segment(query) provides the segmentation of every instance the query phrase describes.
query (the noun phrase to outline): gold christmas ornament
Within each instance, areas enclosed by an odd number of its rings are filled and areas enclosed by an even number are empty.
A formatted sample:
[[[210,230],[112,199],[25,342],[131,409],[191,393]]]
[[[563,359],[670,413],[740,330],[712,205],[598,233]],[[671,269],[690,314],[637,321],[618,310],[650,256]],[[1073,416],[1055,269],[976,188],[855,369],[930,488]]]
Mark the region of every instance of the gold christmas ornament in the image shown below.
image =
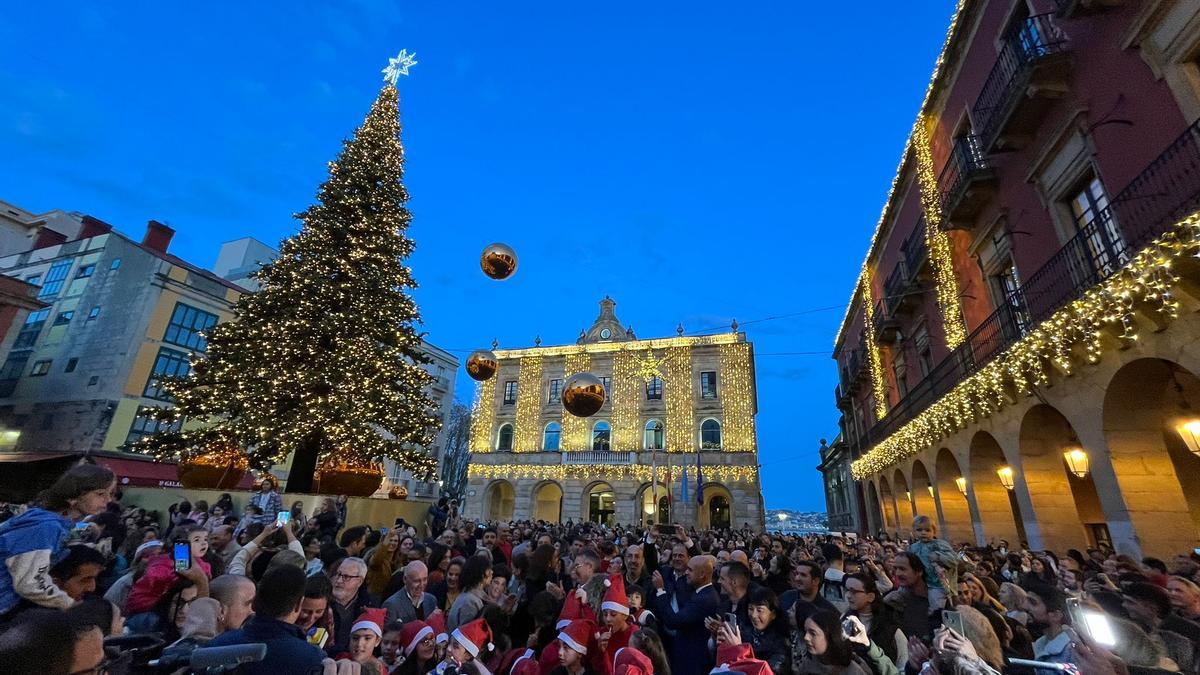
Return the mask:
[[[477,381],[485,381],[491,379],[496,373],[498,369],[498,362],[494,353],[488,350],[475,350],[468,358],[466,362],[466,371],[471,378]]]
[[[351,458],[331,459],[318,468],[314,482],[314,491],[318,494],[365,497],[374,494],[382,484],[384,473],[382,466],[376,463],[364,463]]]
[[[390,499],[402,500],[406,500],[409,495],[408,489],[403,485],[394,485],[389,491],[388,495]]]
[[[231,443],[204,452],[193,457],[181,460],[176,467],[181,485],[189,489],[231,489],[237,486],[245,475],[249,466],[248,459],[238,446]]]
[[[561,397],[563,406],[566,411],[577,417],[589,417],[599,411],[606,399],[606,392],[599,378],[588,372],[572,375],[565,383]]]
[[[486,246],[481,255],[480,262],[483,272],[489,277],[495,280],[504,280],[510,277],[517,270],[518,260],[515,251],[507,245],[502,243],[493,243]]]

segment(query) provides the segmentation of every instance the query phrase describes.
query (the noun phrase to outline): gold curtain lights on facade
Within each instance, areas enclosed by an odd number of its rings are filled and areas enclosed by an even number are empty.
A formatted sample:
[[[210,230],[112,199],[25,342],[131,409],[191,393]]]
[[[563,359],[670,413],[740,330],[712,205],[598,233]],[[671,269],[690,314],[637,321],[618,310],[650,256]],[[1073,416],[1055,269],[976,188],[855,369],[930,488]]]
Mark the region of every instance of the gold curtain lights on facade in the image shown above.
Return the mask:
[[[870,369],[876,419],[883,419],[888,413],[888,394],[880,350],[874,336],[874,311],[873,296],[869,274],[860,280],[861,289],[864,305],[865,317],[864,340],[867,351],[867,357]]]
[[[591,421],[587,418],[576,417],[564,409],[561,413],[561,423],[560,448],[564,451],[582,451],[590,449],[590,431]],[[591,370],[591,359],[590,354],[579,347],[575,351],[566,353],[564,360],[564,382],[573,375]]]
[[[613,375],[609,393],[612,412],[612,434],[613,448],[620,450],[641,449],[639,408],[643,383],[639,371],[639,353],[632,350],[620,350],[613,355]]]
[[[695,428],[695,399],[693,390],[691,346],[681,346],[668,349],[665,361],[664,393],[666,413],[665,432],[665,444],[668,452],[692,452],[696,450],[697,440]]]
[[[516,411],[517,410],[513,448],[515,452],[540,452],[542,443],[541,396],[542,357],[538,355],[521,357],[518,376]]]
[[[496,384],[505,369],[501,366],[493,377],[479,383],[476,388],[476,396],[472,413],[469,447],[472,453],[486,453],[492,450],[492,444],[491,431],[495,421],[495,408]]]
[[[755,443],[756,436],[755,432],[753,390],[753,374],[751,370],[750,345],[745,343],[723,345],[720,349],[720,373],[723,383],[721,392],[724,408],[724,423],[722,429],[722,449],[728,452],[751,452],[756,450]]]
[[[1179,304],[1171,290],[1179,280],[1170,267],[1179,258],[1200,255],[1200,211],[1182,220],[1138,253],[1122,270],[1058,311],[970,377],[963,379],[955,388],[852,464],[854,478],[865,479],[919,452],[976,421],[986,417],[1034,387],[1047,385],[1052,369],[1069,376],[1079,362],[1096,364],[1103,355],[1102,331],[1107,327],[1126,345],[1137,339],[1137,323],[1134,316],[1137,307],[1165,322],[1177,317]]]
[[[924,236],[933,272],[937,304],[941,312],[946,345],[951,351],[965,341],[967,332],[962,313],[957,280],[953,266],[953,244],[948,233],[943,231],[941,225],[941,196],[935,173],[928,130],[929,122],[924,116],[919,116],[913,131],[913,145],[917,162],[917,176],[925,222]]]
[[[570,479],[589,480],[596,479],[615,480],[628,479],[646,482],[651,481],[652,467],[648,465],[587,464],[583,465],[536,465],[514,464],[494,465],[472,464],[467,471],[470,478],[519,480],[524,479],[561,481]],[[716,465],[703,467],[704,483],[713,482],[727,483],[736,482],[752,482],[758,480],[758,468],[753,466],[735,466]],[[663,477],[663,468],[658,467],[660,485]],[[695,478],[693,457],[690,478]],[[690,460],[684,459],[685,465]]]

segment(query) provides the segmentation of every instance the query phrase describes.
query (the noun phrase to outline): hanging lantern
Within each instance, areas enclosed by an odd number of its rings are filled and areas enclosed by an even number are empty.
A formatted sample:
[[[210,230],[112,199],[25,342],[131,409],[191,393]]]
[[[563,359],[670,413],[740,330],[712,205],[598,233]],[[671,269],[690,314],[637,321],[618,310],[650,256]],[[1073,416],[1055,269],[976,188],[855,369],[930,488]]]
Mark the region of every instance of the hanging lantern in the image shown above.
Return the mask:
[[[931,498],[935,498],[935,491],[933,486],[928,484],[927,489]]]
[[[965,477],[960,476],[955,479],[955,483],[958,490],[965,496],[967,493],[967,483]]]
[[[1002,466],[996,471],[1002,485],[1008,490],[1013,490],[1015,486],[1014,471],[1011,466]]]
[[[384,478],[384,472],[381,465],[371,462],[365,462],[351,458],[338,458],[330,457],[318,468],[313,485],[314,492],[318,494],[333,495],[343,495],[361,497],[370,496],[378,490]]]
[[[905,493],[906,497],[909,502],[912,502],[913,500],[911,491],[906,490]]]
[[[1190,451],[1200,457],[1200,418],[1190,418],[1181,422],[1176,426],[1176,430]]]
[[[1064,452],[1064,458],[1070,472],[1079,478],[1086,478],[1089,472],[1090,460],[1086,452],[1079,446],[1068,447]]]
[[[218,489],[225,490],[234,488],[239,484],[249,468],[248,458],[235,443],[227,443],[206,450],[194,456],[181,460],[177,466],[178,477],[183,487],[190,489]]]

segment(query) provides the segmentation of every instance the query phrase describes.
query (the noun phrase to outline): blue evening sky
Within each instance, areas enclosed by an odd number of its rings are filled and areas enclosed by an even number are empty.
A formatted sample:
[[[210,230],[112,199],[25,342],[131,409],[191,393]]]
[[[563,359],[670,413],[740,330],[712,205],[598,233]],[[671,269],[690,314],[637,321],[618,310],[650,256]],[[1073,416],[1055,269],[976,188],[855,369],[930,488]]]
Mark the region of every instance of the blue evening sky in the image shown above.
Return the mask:
[[[299,226],[290,216],[308,206],[342,140],[361,122],[380,86],[379,71],[402,46],[416,53],[420,63],[400,85],[404,130],[418,300],[433,343],[454,350],[470,350],[498,339],[503,347],[570,343],[594,318],[605,293],[617,300],[617,316],[643,337],[671,335],[680,321],[689,332],[742,323],[757,352],[760,456],[767,507],[825,509],[816,455],[819,438],[836,435],[834,336],[948,24],[954,1],[839,3],[791,2],[676,2],[656,3],[448,2],[60,3],[10,3],[0,34],[0,198],[35,211],[59,208],[90,213],[137,237],[151,217],[178,229],[171,251],[202,266],[212,265],[221,242],[249,235],[273,245]],[[479,250],[494,239],[512,244],[521,256],[518,275],[503,284],[487,280],[478,269]],[[473,383],[459,372],[459,399],[470,401]],[[833,307],[776,321],[751,320]]]

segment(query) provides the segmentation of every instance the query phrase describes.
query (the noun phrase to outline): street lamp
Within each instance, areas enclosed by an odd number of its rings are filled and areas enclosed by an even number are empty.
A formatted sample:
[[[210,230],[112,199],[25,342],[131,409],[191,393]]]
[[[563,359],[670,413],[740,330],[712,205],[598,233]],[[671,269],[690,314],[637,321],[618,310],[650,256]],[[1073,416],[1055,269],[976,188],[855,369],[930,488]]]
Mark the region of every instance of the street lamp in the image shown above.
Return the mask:
[[[1086,478],[1089,472],[1090,461],[1087,453],[1082,447],[1076,446],[1072,446],[1067,448],[1064,452],[1064,458],[1071,473],[1080,478]]]
[[[927,489],[931,498],[935,497],[934,487],[931,485],[927,485]]]
[[[1176,427],[1176,430],[1190,451],[1200,457],[1200,418],[1193,418],[1182,420]]]
[[[1006,465],[999,468],[997,471],[1001,484],[1008,490],[1013,490],[1015,486],[1014,477],[1014,471],[1011,466]]]
[[[967,493],[967,485],[965,477],[960,476],[955,479],[955,483],[959,491],[965,496]]]
[[[913,501],[912,495],[911,491],[907,490],[905,492],[907,500],[911,502]]]

